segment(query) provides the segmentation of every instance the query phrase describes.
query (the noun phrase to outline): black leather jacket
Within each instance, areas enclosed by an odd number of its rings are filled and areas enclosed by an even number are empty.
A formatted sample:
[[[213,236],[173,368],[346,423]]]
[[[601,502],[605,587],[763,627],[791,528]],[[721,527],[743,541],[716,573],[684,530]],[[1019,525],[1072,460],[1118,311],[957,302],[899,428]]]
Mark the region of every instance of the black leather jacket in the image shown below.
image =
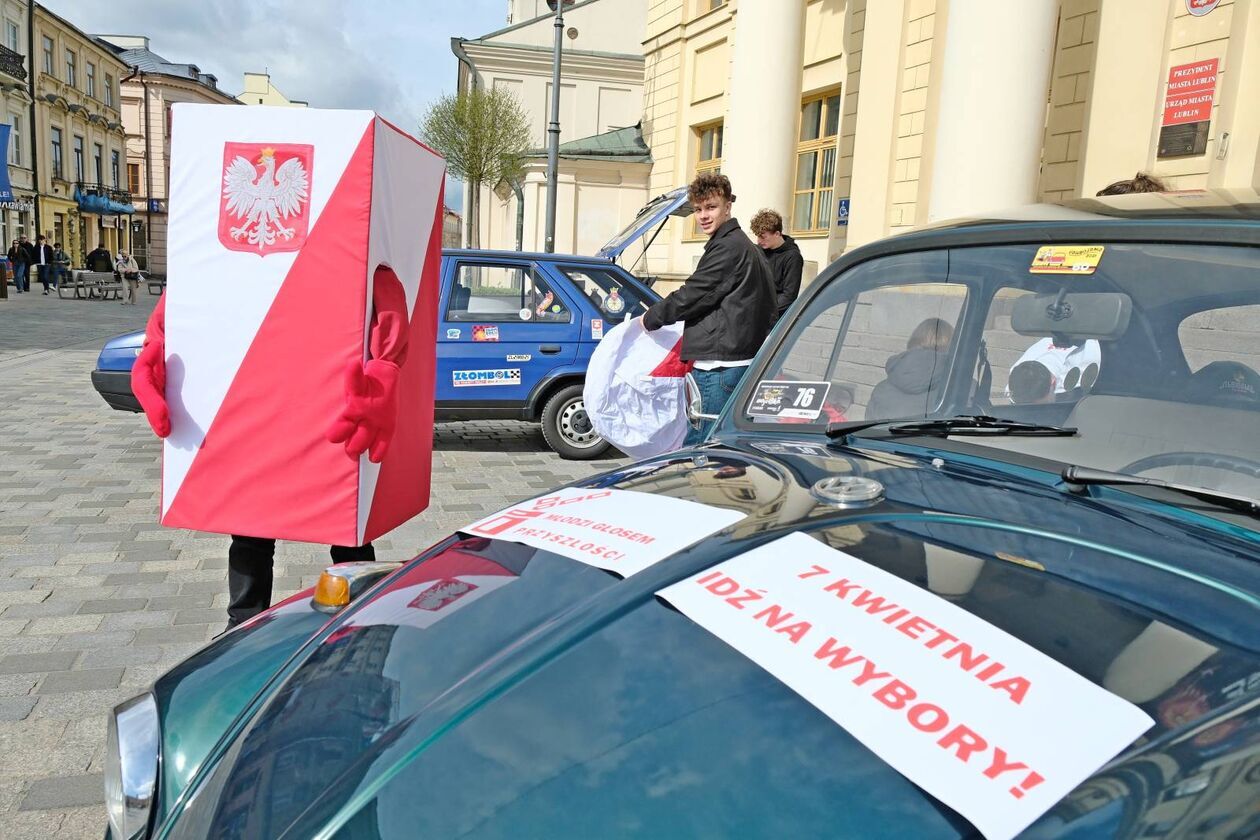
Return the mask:
[[[775,289],[763,251],[743,233],[737,220],[732,218],[720,226],[708,241],[695,271],[681,287],[650,307],[643,319],[645,328],[651,331],[680,320],[685,323],[681,353],[682,360],[739,361],[750,359],[760,350],[776,314]]]

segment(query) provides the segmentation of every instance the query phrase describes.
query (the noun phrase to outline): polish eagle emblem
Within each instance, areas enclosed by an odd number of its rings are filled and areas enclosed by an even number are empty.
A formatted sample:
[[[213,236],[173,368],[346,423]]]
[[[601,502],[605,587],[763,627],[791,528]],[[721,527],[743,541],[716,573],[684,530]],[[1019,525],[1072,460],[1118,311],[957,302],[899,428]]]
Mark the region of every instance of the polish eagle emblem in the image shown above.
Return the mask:
[[[308,145],[269,145],[225,143],[219,233],[221,242],[230,249],[266,255],[273,252],[298,250],[305,241],[308,225],[313,147]]]

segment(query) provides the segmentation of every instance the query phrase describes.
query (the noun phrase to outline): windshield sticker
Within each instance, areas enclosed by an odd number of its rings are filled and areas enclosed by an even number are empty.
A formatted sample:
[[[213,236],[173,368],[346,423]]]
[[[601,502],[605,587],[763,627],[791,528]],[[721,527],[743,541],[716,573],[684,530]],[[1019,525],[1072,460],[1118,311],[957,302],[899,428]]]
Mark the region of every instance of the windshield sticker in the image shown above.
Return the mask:
[[[596,340],[602,340],[604,333],[604,325],[602,319],[592,319],[590,320],[592,338]]]
[[[1030,267],[1030,273],[1039,274],[1083,275],[1093,274],[1098,266],[1106,246],[1096,245],[1084,246],[1080,245],[1060,246],[1047,245],[1039,248],[1035,255]]]
[[[497,325],[474,325],[472,332],[472,338],[474,342],[499,342],[499,329]]]
[[[917,785],[967,818],[990,840],[1014,837],[1153,725],[1149,715],[1020,640],[945,599],[799,532],[750,551],[659,591],[658,595],[791,688]]]
[[[515,386],[521,384],[521,373],[519,369],[498,369],[494,370],[456,370],[452,372],[453,387],[486,386]]]
[[[522,543],[561,555],[577,561],[628,577],[744,518],[743,513],[676,498],[614,489],[566,488],[499,512],[461,530],[468,534]]]
[[[610,289],[607,297],[604,302],[603,309],[610,314],[618,314],[624,311],[625,307],[624,299],[620,295],[620,290],[616,286]]]
[[[518,314],[521,320],[526,321],[531,320],[533,313],[529,308],[522,308]]]
[[[806,382],[764,380],[759,382],[749,403],[747,413],[754,417],[781,418],[804,420],[816,420],[822,412],[825,399],[831,386],[828,382]]]
[[[449,340],[456,340],[460,338],[461,334],[461,330],[457,328],[448,328],[446,332],[446,338]]]

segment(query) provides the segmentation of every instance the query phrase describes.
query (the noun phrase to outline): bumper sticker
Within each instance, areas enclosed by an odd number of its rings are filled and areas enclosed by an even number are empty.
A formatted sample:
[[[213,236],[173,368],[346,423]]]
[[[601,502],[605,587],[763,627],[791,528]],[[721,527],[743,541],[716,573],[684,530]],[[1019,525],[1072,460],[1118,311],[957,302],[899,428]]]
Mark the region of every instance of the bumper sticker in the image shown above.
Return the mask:
[[[519,369],[497,369],[493,370],[457,370],[452,372],[453,387],[490,386],[512,386],[521,384],[521,373]]]

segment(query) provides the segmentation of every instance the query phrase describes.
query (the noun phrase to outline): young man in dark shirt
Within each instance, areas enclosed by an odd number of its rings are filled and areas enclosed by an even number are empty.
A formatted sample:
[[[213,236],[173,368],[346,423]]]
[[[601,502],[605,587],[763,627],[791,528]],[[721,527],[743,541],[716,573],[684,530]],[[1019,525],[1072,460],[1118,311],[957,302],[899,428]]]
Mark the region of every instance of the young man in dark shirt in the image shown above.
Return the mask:
[[[770,267],[776,294],[776,322],[799,294],[803,267],[803,257],[793,238],[783,234],[783,220],[780,214],[771,209],[762,209],[752,219],[750,229],[764,252]]]
[[[703,414],[719,414],[768,334],[775,310],[774,288],[763,252],[750,240],[731,213],[735,198],[728,177],[717,173],[703,173],[691,183],[688,194],[699,228],[710,237],[694,272],[681,287],[653,305],[643,316],[644,327],[650,331],[681,321],[685,323],[680,358],[696,363],[693,374],[700,391]],[[685,444],[697,443],[707,435],[711,421],[689,431]]]

